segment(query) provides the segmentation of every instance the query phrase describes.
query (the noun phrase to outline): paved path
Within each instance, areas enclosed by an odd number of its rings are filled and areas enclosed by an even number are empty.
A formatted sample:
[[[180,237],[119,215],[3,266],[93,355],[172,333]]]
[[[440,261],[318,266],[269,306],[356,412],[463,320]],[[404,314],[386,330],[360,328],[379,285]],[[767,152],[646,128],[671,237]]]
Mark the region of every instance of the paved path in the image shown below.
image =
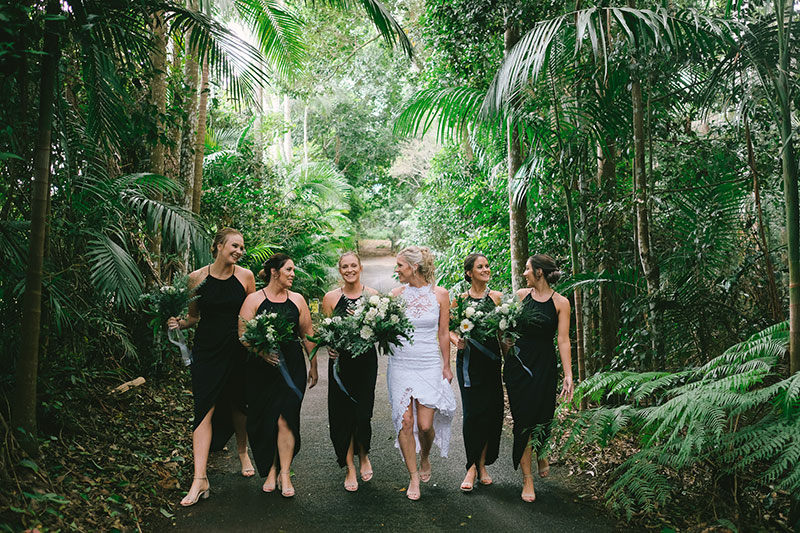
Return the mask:
[[[212,492],[210,498],[189,509],[177,509],[173,531],[284,531],[288,532],[405,531],[526,531],[557,532],[614,531],[614,524],[593,509],[580,502],[565,486],[563,469],[555,464],[547,481],[536,479],[537,502],[530,504],[520,501],[521,475],[511,467],[511,431],[505,427],[498,461],[488,468],[495,482],[489,487],[478,486],[472,494],[462,494],[458,487],[463,478],[465,458],[460,423],[460,401],[448,458],[441,458],[435,446],[432,455],[433,476],[430,483],[422,485],[422,499],[416,502],[407,501],[405,493],[408,477],[399,452],[394,446],[395,435],[391,421],[386,388],[386,357],[380,359],[374,415],[371,459],[375,475],[369,483],[362,483],[356,493],[348,493],[343,488],[344,470],[338,468],[329,438],[326,396],[328,387],[327,356],[321,353],[319,384],[306,393],[301,414],[302,447],[293,464],[296,497],[284,500],[279,493],[265,494],[260,491],[262,478],[241,478],[233,440],[228,449],[212,456],[209,471]],[[364,284],[386,291],[396,284],[391,275],[394,258],[365,258]],[[459,397],[455,381],[452,386]]]

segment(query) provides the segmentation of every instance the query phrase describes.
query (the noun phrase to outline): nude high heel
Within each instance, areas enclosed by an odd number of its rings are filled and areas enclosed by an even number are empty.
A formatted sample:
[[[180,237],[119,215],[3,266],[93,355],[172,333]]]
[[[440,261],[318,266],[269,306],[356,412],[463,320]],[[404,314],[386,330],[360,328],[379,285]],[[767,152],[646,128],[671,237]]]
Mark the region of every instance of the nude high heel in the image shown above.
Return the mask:
[[[187,499],[189,494],[179,503],[185,507],[189,507],[194,505],[201,499],[207,499],[210,495],[210,484],[205,490],[198,493],[195,498],[191,500]],[[208,484],[207,477],[196,477],[195,480],[204,480]]]

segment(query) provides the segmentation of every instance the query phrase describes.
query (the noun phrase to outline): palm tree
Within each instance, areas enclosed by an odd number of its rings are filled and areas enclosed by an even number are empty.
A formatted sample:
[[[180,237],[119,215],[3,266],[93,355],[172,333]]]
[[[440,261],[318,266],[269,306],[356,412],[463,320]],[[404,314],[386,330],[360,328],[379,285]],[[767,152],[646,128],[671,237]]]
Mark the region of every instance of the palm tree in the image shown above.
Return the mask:
[[[132,4],[118,1],[78,0],[69,4],[68,10],[57,1],[48,1],[46,13],[34,12],[34,25],[44,20],[45,30],[39,97],[39,121],[35,155],[35,174],[31,213],[31,231],[25,300],[23,306],[23,327],[12,415],[14,427],[21,428],[21,441],[29,454],[36,455],[36,386],[40,330],[42,273],[45,237],[48,231],[46,217],[50,194],[50,163],[53,104],[64,78],[56,76],[60,54],[66,43],[76,43],[82,50],[78,55],[87,89],[88,112],[85,132],[90,148],[89,166],[85,170],[87,177],[94,176],[102,181],[107,167],[103,151],[119,151],[120,134],[128,120],[120,103],[125,93],[114,64],[149,65],[152,39],[148,26],[153,15],[163,12],[172,25],[172,31],[193,30],[190,44],[196,47],[222,79],[228,80],[233,94],[244,98],[251,94],[255,85],[266,82],[267,74],[261,53],[206,16],[188,11],[179,6],[152,1]],[[134,288],[142,281],[136,277],[120,243],[101,231],[90,242],[89,256],[97,268],[92,279],[102,288],[117,291],[118,302],[130,304],[133,291],[127,292],[131,281]],[[151,219],[166,229],[176,229],[168,221],[171,211],[130,201],[152,214],[159,211],[162,220]],[[149,192],[156,194],[165,187],[152,187]]]

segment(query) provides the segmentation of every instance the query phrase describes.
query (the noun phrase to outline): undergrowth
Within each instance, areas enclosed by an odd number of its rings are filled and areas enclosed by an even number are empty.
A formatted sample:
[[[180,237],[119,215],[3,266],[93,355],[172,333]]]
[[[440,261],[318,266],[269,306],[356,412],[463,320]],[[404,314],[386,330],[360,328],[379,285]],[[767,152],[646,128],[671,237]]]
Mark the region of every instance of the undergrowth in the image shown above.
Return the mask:
[[[185,479],[191,470],[190,423],[192,415],[188,373],[182,371],[174,378],[158,384],[148,383],[122,393],[112,394],[111,389],[133,377],[122,371],[90,372],[73,368],[42,376],[40,419],[40,456],[34,460],[24,457],[9,435],[7,409],[3,414],[4,448],[0,488],[0,531],[18,531],[30,529],[45,531],[146,531],[154,512],[170,518],[179,498],[179,479]]]
[[[603,500],[612,509],[629,520],[662,514],[681,522],[682,512],[675,507],[693,502],[697,507],[690,517],[711,516],[730,529],[790,530],[798,527],[796,514],[790,517],[790,507],[796,508],[800,494],[800,372],[786,378],[784,360],[788,347],[788,324],[783,323],[765,329],[703,365],[677,372],[604,372],[588,378],[577,388],[573,402],[565,406],[554,429],[551,451],[566,455],[600,458],[587,468],[587,459],[572,464],[575,470],[598,477],[597,485],[604,487]],[[584,398],[597,407],[581,411],[575,409]],[[616,456],[616,463],[603,455]]]

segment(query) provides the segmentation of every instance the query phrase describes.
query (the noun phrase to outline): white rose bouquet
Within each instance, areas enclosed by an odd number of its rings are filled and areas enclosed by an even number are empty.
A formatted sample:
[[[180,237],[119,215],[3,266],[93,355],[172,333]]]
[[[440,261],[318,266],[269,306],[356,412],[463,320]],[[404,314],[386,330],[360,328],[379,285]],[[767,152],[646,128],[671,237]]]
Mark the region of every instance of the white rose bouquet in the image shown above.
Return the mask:
[[[487,318],[488,326],[493,329],[499,337],[509,340],[514,340],[519,337],[518,329],[524,324],[529,323],[537,318],[529,312],[526,312],[520,301],[513,297],[509,297],[501,299],[501,304],[495,307],[491,314]]]
[[[495,337],[497,328],[495,324],[487,320],[491,315],[495,306],[493,301],[488,298],[479,302],[474,301],[462,296],[456,296],[455,301],[455,306],[450,308],[450,316],[449,329],[456,332],[465,340],[472,339],[481,343]]]
[[[281,314],[277,313],[268,313],[264,312],[246,322],[244,331],[240,339],[243,343],[247,345],[250,352],[258,355],[272,353],[281,353],[280,343],[290,341],[296,339],[291,323]]]
[[[359,333],[357,324],[350,315],[345,316],[336,316],[323,318],[314,328],[315,332],[313,336],[307,336],[310,341],[317,343],[310,355],[311,360],[315,357],[318,350],[324,346],[326,346],[338,352],[350,352],[352,343]]]
[[[392,354],[392,346],[398,346],[405,339],[410,341],[414,328],[406,315],[405,303],[403,299],[386,295],[374,295],[360,299],[351,317],[355,324],[354,331],[358,333],[352,339],[347,349],[355,356],[365,353],[377,343],[381,350],[385,354]]]

